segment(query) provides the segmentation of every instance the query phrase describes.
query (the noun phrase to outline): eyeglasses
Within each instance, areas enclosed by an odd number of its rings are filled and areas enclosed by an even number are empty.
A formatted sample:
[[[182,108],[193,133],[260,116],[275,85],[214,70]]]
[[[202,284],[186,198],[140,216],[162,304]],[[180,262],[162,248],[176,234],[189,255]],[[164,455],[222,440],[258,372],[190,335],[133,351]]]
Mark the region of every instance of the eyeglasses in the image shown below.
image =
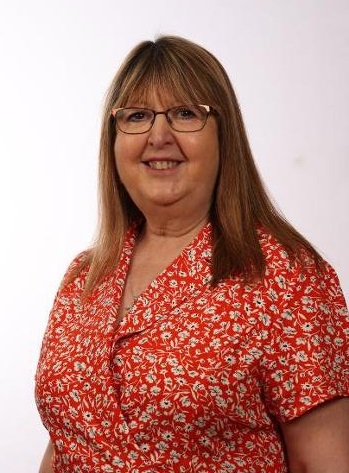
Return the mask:
[[[152,127],[155,121],[156,115],[165,115],[168,123],[172,129],[178,132],[195,132],[203,129],[207,121],[208,116],[213,112],[213,108],[208,105],[181,105],[157,112],[151,109],[134,107],[118,108],[112,110],[112,115],[114,116],[118,130],[127,134],[140,134],[148,132]]]

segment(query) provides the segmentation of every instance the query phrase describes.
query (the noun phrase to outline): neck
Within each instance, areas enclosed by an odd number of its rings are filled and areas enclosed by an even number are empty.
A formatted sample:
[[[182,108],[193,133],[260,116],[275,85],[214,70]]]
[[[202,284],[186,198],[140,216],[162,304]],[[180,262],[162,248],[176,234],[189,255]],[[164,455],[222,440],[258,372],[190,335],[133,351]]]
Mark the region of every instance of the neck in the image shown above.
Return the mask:
[[[179,240],[193,237],[205,226],[208,221],[208,215],[198,217],[195,221],[186,222],[182,220],[172,219],[168,219],[160,221],[159,220],[147,219],[145,225],[142,236],[142,240],[151,240],[161,238],[161,239],[165,238]]]

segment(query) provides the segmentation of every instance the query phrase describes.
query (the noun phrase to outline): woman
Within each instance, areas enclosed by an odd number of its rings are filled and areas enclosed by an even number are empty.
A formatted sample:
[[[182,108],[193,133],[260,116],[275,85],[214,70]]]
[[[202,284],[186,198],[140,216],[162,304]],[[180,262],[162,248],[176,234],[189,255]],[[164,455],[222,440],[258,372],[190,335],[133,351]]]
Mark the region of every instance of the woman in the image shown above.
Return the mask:
[[[206,472],[324,472],[349,473],[349,416],[348,311],[334,271],[296,230],[279,215],[267,196],[252,157],[235,94],[224,69],[214,56],[198,45],[177,37],[162,37],[154,42],[142,42],[131,52],[112,83],[106,101],[100,148],[100,229],[94,248],[79,255],[69,268],[56,297],[44,339],[36,377],[37,406],[51,438],[39,472]]]

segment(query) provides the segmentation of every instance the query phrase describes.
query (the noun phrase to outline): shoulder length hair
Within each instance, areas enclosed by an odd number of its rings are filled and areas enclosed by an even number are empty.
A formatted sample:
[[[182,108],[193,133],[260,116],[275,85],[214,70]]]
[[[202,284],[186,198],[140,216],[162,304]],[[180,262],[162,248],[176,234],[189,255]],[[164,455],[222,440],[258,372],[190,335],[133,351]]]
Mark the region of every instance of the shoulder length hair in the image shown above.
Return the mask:
[[[204,103],[213,107],[217,123],[220,152],[220,165],[210,215],[213,230],[212,285],[232,274],[241,274],[248,280],[262,278],[265,271],[265,258],[260,246],[257,230],[258,226],[265,228],[282,244],[292,259],[306,252],[314,257],[316,262],[320,263],[321,258],[309,242],[288,223],[276,208],[269,197],[254,162],[236,95],[225,69],[213,55],[204,48],[186,39],[173,36],[161,36],[155,41],[144,41],[137,45],[129,54],[117,73],[106,95],[101,133],[99,163],[99,225],[95,244],[86,254],[85,262],[89,267],[85,290],[87,294],[108,273],[113,270],[119,260],[126,232],[130,225],[141,222],[144,218],[129,196],[119,178],[115,163],[114,146],[117,131],[112,113],[113,108],[126,106],[134,100],[143,100],[152,91],[170,91],[180,103]]]

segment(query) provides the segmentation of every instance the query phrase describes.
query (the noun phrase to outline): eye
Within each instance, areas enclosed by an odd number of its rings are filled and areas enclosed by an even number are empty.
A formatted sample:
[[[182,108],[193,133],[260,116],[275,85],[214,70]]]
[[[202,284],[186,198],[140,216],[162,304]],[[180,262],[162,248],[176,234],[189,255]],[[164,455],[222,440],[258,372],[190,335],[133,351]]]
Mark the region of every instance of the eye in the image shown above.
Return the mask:
[[[175,119],[183,119],[187,120],[190,119],[197,118],[197,115],[193,107],[179,106],[181,107],[176,107],[172,112]]]
[[[171,110],[171,117],[175,120],[202,120],[202,119],[204,115],[203,109],[202,111],[199,106],[191,105],[189,106],[183,106],[175,107],[175,108]]]
[[[123,120],[128,123],[136,123],[147,122],[152,120],[153,115],[151,111],[146,109],[125,109],[124,114]]]

